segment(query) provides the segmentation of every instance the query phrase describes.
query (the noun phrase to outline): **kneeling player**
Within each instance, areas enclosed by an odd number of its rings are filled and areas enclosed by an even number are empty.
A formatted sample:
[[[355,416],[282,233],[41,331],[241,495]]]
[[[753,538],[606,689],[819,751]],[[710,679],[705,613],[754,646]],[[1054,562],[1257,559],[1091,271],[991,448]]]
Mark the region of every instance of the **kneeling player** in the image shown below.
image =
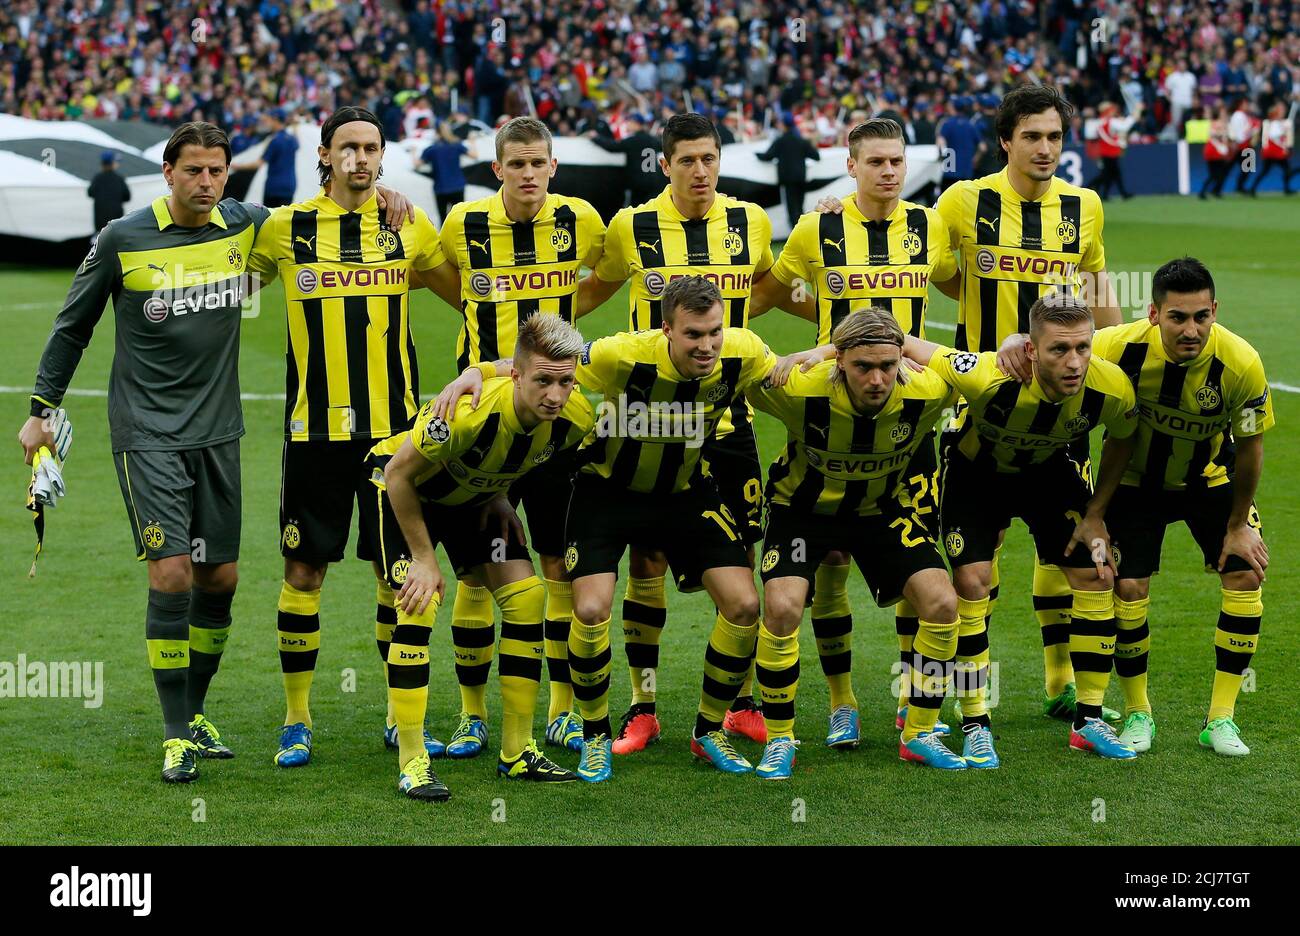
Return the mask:
[[[512,483],[532,469],[578,444],[595,423],[592,408],[581,394],[572,394],[577,356],[582,350],[582,336],[559,316],[531,317],[520,329],[511,377],[487,381],[476,409],[465,399],[453,424],[435,416],[432,401],[422,408],[411,431],[377,444],[369,454],[381,509],[374,541],[390,585],[397,591],[398,618],[388,656],[389,692],[398,730],[401,791],[418,800],[446,800],[450,793],[433,772],[421,738],[428,693],[428,637],[446,588],[433,550],[441,541],[458,577],[489,588],[502,616],[499,667],[503,704],[502,746],[497,770],[506,778],[553,782],[575,780],[574,774],[553,764],[538,751],[530,733],[541,676],[545,588],[536,575],[523,541],[504,534],[507,526],[520,529],[504,495]],[[494,514],[501,524],[488,522]]]
[[[1061,565],[1072,589],[1070,652],[1078,686],[1078,704],[1069,746],[1110,758],[1127,759],[1135,756],[1100,716],[1116,641],[1112,554],[1103,515],[1132,453],[1138,417],[1132,387],[1118,367],[1106,361],[1090,360],[1094,324],[1087,304],[1074,296],[1051,294],[1036,301],[1029,311],[1031,379],[1025,386],[997,369],[995,352],[958,352],[908,337],[908,354],[938,371],[970,404],[942,441],[941,527],[959,599],[960,634],[985,634],[992,562],[1000,534],[1017,515],[1029,526],[1040,561]],[[973,666],[957,668],[957,693],[962,709],[966,759],[969,767],[998,767],[986,702],[988,647],[985,635],[980,646],[970,648]],[[1068,446],[1100,424],[1108,430],[1094,494],[1086,470],[1068,457]]]
[[[903,488],[912,458],[958,395],[936,372],[927,371],[899,380],[904,333],[891,312],[875,307],[846,315],[831,333],[837,357],[805,372],[795,371],[783,387],[752,386],[746,394],[755,407],[779,418],[789,431],[786,448],[769,471],[769,510],[762,563],[765,617],[759,629],[756,676],[769,739],[756,773],[765,780],[789,778],[798,743],[793,737],[794,706],[799,670],[798,629],[809,589],[825,556],[835,550],[852,556],[879,605],[888,606],[904,598],[918,611],[920,623],[911,654],[909,702],[899,752],[903,759],[945,769],[964,769],[965,761],[948,750],[935,729],[940,706],[952,674],[958,632],[957,597],[933,538],[912,507],[903,502]]]

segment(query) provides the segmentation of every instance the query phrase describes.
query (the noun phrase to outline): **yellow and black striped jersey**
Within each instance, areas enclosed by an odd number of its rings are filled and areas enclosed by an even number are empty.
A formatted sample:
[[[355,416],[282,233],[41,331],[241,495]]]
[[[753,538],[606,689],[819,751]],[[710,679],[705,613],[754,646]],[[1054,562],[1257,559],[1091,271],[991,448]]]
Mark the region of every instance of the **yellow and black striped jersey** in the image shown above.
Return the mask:
[[[438,235],[427,214],[417,207],[415,221],[394,232],[386,225],[373,196],[355,212],[345,210],[322,191],[311,200],[275,209],[258,233],[248,267],[266,275],[277,272],[284,283],[288,335],[285,432],[289,441],[369,439],[384,438],[409,427],[418,407],[418,363],[408,324],[408,295],[412,270],[429,270],[445,261]]]
[[[778,360],[758,336],[746,329],[724,328],[721,352],[712,372],[702,379],[688,379],[679,372],[669,357],[668,339],[661,329],[622,333],[588,342],[580,359],[576,376],[583,387],[604,397],[598,407],[595,433],[584,448],[587,471],[611,480],[633,492],[673,494],[687,489],[701,473],[701,446],[714,432],[721,418],[750,385],[765,379]]]
[[[726,310],[724,324],[734,328],[747,327],[750,295],[754,276],[773,267],[770,220],[762,207],[718,193],[706,217],[690,220],[677,211],[668,186],[654,200],[620,210],[610,223],[603,253],[595,269],[595,276],[608,283],[631,279],[629,331],[661,328],[661,298],[668,281],[698,274],[718,286]]]
[[[1136,431],[1138,417],[1133,387],[1118,366],[1094,356],[1087,370],[1081,391],[1057,403],[1048,399],[1036,378],[1027,386],[996,368],[996,352],[975,353],[939,348],[928,364],[969,403],[948,430],[959,433],[955,442],[966,459],[980,466],[1013,473],[1044,461],[1099,425],[1116,438],[1128,438]]]
[[[897,497],[902,476],[919,444],[931,444],[929,432],[957,400],[957,392],[934,371],[907,374],[906,384],[898,381],[880,412],[870,415],[856,411],[842,381],[831,381],[838,364],[830,359],[805,372],[795,369],[784,386],[751,385],[745,393],[753,406],[782,420],[788,432],[787,446],[768,471],[767,495],[772,502],[816,514],[848,516],[880,514],[880,498]]]
[[[456,205],[449,212],[440,235],[444,254],[460,270],[463,322],[456,345],[458,371],[478,362],[512,357],[520,323],[536,312],[553,313],[571,322],[581,266],[594,267],[603,249],[606,227],[595,209],[583,199],[550,193],[532,221],[512,221],[507,214],[501,191],[488,197]]]
[[[1096,273],[1104,270],[1103,212],[1099,196],[1090,189],[1079,188],[1055,176],[1041,199],[1025,201],[1011,185],[1005,170],[978,179],[958,182],[943,193],[936,206],[947,227],[954,253],[960,258],[961,272],[957,333],[953,344],[961,351],[993,351],[1011,334],[1028,332],[1028,310],[1039,296],[1058,290],[1076,295],[1082,281],[1081,272]]]
[[[573,392],[556,420],[540,422],[529,431],[523,428],[515,408],[515,383],[509,376],[485,380],[477,409],[472,406],[468,396],[459,399],[455,418],[450,422],[434,417],[432,400],[422,406],[411,430],[382,441],[371,449],[367,462],[374,485],[385,488],[383,468],[408,438],[429,464],[414,479],[420,500],[450,506],[481,504],[506,493],[514,481],[562,451],[576,447],[592,428],[595,419],[593,408],[581,392]]]
[[[1140,416],[1136,450],[1122,483],[1154,489],[1183,490],[1189,485],[1214,487],[1229,481],[1233,464],[1233,439],[1261,434],[1274,425],[1274,413],[1265,372],[1259,354],[1247,341],[1217,324],[1211,328],[1205,348],[1198,357],[1184,364],[1171,361],[1164,349],[1159,328],[1144,320],[1097,330],[1093,344],[1093,358],[1114,362],[1133,384]]]
[[[831,331],[849,311],[875,305],[892,311],[903,332],[923,338],[929,280],[947,281],[957,270],[945,222],[936,210],[901,200],[888,218],[876,221],[866,219],[856,205],[856,194],[841,197],[842,214],[812,212],[801,216],[771,272],[784,285],[793,287],[799,279],[816,292],[819,313],[817,345],[829,344]]]

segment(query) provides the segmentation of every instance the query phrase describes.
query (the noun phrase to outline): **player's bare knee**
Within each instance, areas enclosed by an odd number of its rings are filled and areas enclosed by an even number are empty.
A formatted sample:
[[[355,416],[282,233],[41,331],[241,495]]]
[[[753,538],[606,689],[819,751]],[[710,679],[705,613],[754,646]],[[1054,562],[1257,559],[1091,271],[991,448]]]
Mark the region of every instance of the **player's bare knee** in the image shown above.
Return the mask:
[[[800,623],[804,609],[803,600],[794,600],[794,597],[783,591],[774,591],[765,597],[763,613],[764,625],[774,636],[787,636],[795,631]]]
[[[937,590],[931,590],[922,595],[920,602],[914,605],[918,615],[923,620],[940,624],[950,623],[958,619],[958,601],[956,591],[951,588]]]
[[[953,571],[953,580],[956,593],[963,599],[970,601],[976,601],[980,600],[988,595],[991,587],[991,565],[987,563],[973,563],[956,567]]]
[[[296,561],[286,561],[284,577],[286,582],[294,589],[300,591],[313,591],[321,588],[327,567],[323,565],[319,567]]]
[[[1128,602],[1138,601],[1148,598],[1150,579],[1126,579],[1120,578],[1115,581],[1115,593],[1118,598]]]
[[[574,616],[577,622],[590,626],[609,620],[612,612],[612,600],[605,600],[599,596],[579,596],[575,594],[574,599]]]
[[[217,593],[232,593],[236,590],[238,582],[238,570],[237,563],[232,562],[217,564],[193,564],[193,574],[194,584],[199,588],[205,591]]]
[[[194,581],[193,567],[187,554],[149,561],[149,586],[152,590],[169,593],[187,592],[193,587]]]
[[[1222,587],[1231,591],[1253,591],[1261,588],[1261,579],[1253,569],[1248,569],[1221,574]]]
[[[755,625],[760,615],[760,604],[755,591],[728,599],[719,609],[720,613],[730,622],[739,627],[747,627]]]
[[[655,578],[665,574],[667,567],[666,559],[662,553],[653,551],[631,550],[629,556],[629,574],[635,578]]]
[[[567,575],[562,557],[538,554],[538,562],[544,578],[553,581],[567,581]]]

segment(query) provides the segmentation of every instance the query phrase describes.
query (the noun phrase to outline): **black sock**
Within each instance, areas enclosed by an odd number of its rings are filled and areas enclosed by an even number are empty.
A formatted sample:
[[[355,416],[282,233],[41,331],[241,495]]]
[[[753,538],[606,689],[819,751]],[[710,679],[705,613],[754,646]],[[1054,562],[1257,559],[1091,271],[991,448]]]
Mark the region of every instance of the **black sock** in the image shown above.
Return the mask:
[[[1084,727],[1087,718],[1091,718],[1102,719],[1102,706],[1098,705],[1088,705],[1077,701],[1076,706],[1076,715],[1073,724],[1074,729],[1078,730]]]
[[[187,697],[189,662],[189,616],[190,592],[167,593],[150,589],[145,624],[148,653],[164,721],[164,739],[190,738],[188,724],[191,719]]]
[[[188,707],[191,716],[204,713],[206,695],[211,681],[219,667],[230,629],[233,592],[216,593],[193,588],[190,596],[189,613],[190,663],[187,690]]]

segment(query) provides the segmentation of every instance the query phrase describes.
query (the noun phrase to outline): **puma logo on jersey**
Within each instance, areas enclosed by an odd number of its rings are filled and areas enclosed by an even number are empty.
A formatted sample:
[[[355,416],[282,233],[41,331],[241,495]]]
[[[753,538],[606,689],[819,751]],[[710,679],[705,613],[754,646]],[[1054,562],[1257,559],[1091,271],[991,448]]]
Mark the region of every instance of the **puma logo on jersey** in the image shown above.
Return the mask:
[[[823,238],[823,245],[829,245],[841,251],[844,238],[842,238],[838,241],[833,241],[828,238]]]
[[[165,274],[165,269],[162,265],[152,264],[147,264],[148,268]]]
[[[644,248],[650,250],[657,250],[660,242],[658,239],[652,243],[648,243],[643,241],[638,242],[637,247],[640,248]]]
[[[480,250],[486,253],[488,249],[488,240],[480,241],[470,239],[469,243],[471,247],[476,247]]]
[[[997,227],[997,221],[986,218],[980,217],[982,218],[978,218],[978,223],[987,224],[991,229],[996,231]]]
[[[309,238],[308,239],[300,235],[295,236],[294,243],[302,242],[307,247],[312,250],[313,244],[316,238],[316,234]]]

